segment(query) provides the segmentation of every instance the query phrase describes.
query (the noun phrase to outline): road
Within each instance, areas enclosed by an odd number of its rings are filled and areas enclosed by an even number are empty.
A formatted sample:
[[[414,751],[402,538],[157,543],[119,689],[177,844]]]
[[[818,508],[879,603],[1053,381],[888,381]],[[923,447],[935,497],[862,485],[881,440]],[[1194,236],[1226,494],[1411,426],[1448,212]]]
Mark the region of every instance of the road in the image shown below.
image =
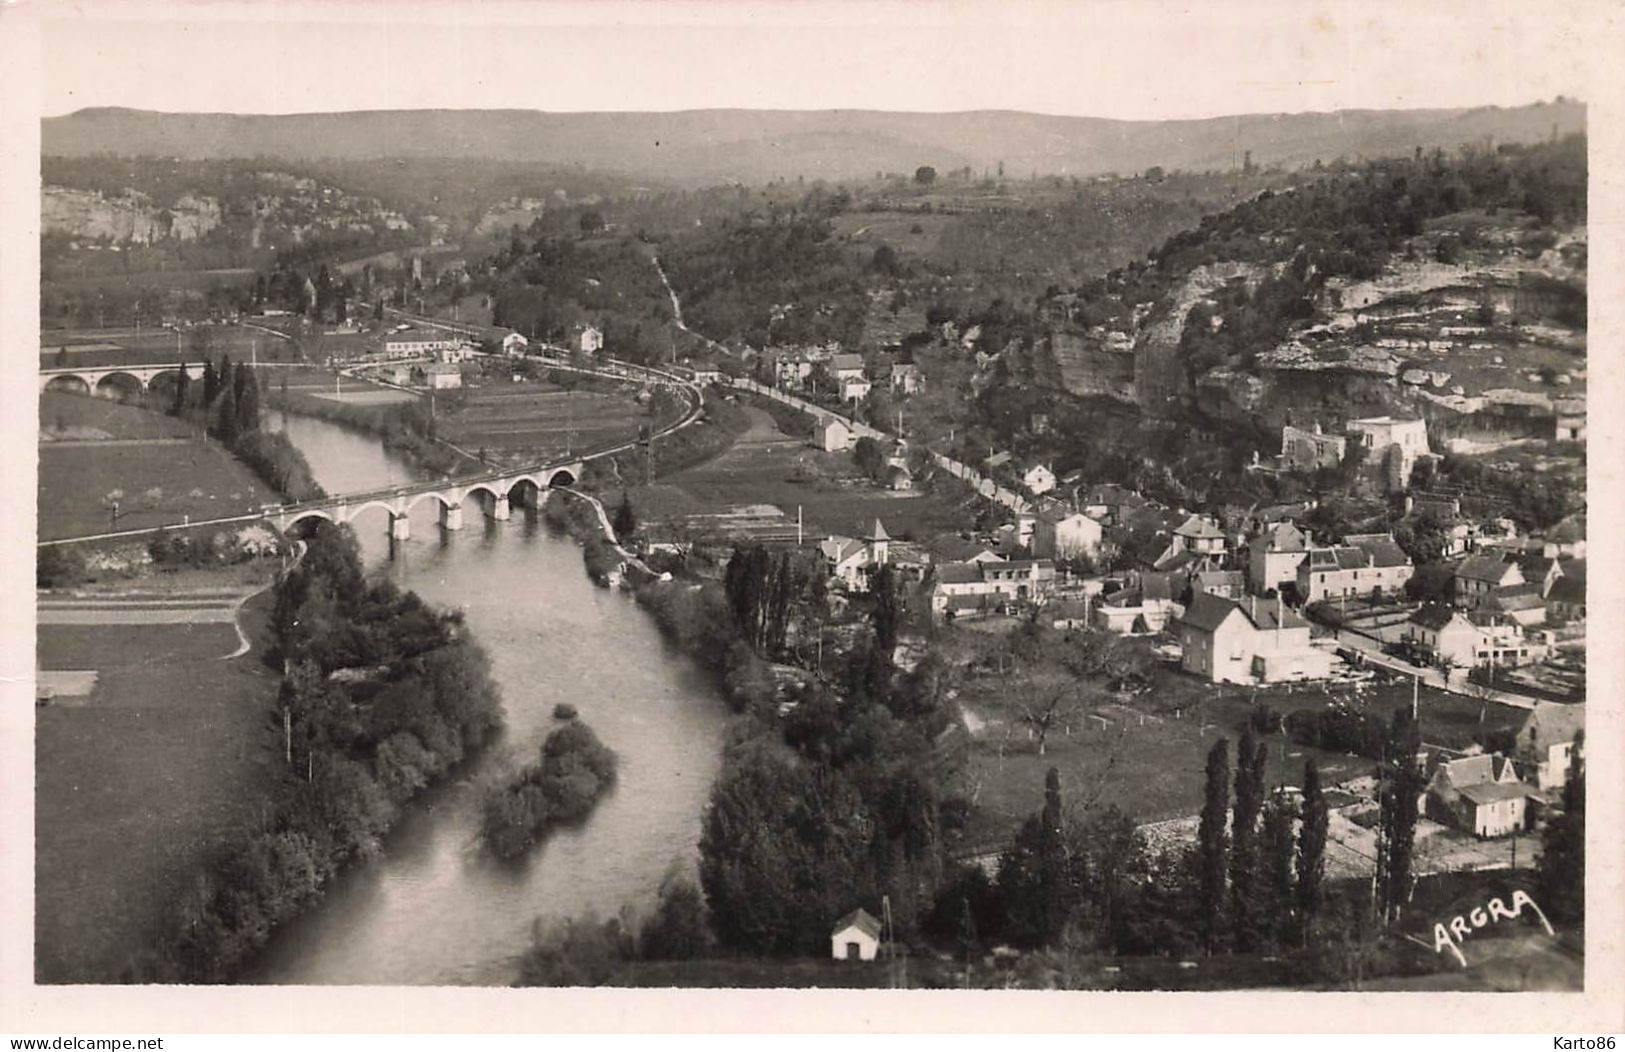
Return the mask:
[[[1526,710],[1534,709],[1535,700],[1524,696],[1468,683],[1465,676],[1452,680],[1435,668],[1420,668],[1398,657],[1383,653],[1381,643],[1366,636],[1344,629],[1334,629],[1335,638],[1339,644],[1361,652],[1367,664],[1385,668],[1407,677],[1414,677],[1424,684],[1446,692],[1487,700]]]

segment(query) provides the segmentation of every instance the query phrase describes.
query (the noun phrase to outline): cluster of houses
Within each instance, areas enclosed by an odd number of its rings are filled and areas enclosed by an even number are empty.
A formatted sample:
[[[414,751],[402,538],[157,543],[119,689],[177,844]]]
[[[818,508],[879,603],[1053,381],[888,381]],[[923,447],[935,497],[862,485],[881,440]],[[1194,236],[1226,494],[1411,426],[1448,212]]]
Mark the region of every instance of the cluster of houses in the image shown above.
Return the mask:
[[[761,367],[777,389],[795,392],[812,392],[823,376],[843,404],[859,402],[869,395],[877,382],[883,382],[893,391],[908,395],[919,391],[923,381],[918,366],[910,362],[888,362],[873,379],[866,367],[863,355],[841,351],[837,343],[821,347],[785,348],[770,349],[761,355]]]
[[[1422,761],[1428,778],[1419,805],[1419,813],[1459,831],[1486,838],[1514,835],[1532,828],[1541,807],[1566,785],[1574,764],[1576,746],[1584,730],[1584,706],[1538,701],[1514,733],[1511,756],[1495,753],[1450,756],[1441,752],[1431,753]]]

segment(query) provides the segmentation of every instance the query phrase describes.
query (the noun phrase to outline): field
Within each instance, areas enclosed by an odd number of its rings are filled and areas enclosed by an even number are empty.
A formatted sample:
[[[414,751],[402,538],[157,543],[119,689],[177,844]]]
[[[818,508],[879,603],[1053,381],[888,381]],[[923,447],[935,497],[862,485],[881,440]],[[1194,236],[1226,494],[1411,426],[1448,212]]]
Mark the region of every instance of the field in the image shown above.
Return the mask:
[[[36,980],[43,982],[116,982],[160,932],[183,886],[227,831],[243,823],[276,768],[275,736],[267,716],[278,682],[254,653],[224,661],[219,655],[236,650],[236,632],[227,624],[187,626],[41,626],[38,657],[44,667],[97,670],[100,678],[90,698],[37,709],[35,748],[36,810]],[[256,641],[264,638],[268,594],[249,603],[244,626]]]
[[[900,539],[922,539],[937,533],[958,531],[970,520],[963,509],[941,498],[911,492],[895,493],[872,484],[858,473],[849,455],[822,452],[782,433],[767,413],[747,406],[752,426],[725,452],[713,460],[678,473],[655,485],[632,488],[631,500],[645,522],[682,520],[695,532],[784,534],[793,530],[798,506],[809,538],[832,533],[851,535],[865,530],[879,517],[890,535]]]
[[[39,419],[42,441],[138,441],[164,439],[189,440],[195,436],[194,425],[169,416],[107,399],[100,399],[54,391],[45,391],[39,397]]]
[[[295,358],[294,344],[251,326],[217,324],[201,325],[182,331],[143,326],[139,332],[130,327],[88,330],[48,330],[41,333],[40,360],[41,368],[92,367],[121,364],[170,363],[180,360],[200,362],[205,355],[216,360],[224,352],[235,360],[283,361]]]
[[[1052,730],[1040,757],[1008,695],[1008,681],[989,676],[968,685],[962,698],[972,732],[971,760],[962,790],[979,808],[967,837],[971,843],[1004,841],[1026,817],[1042,807],[1044,776],[1051,765],[1059,769],[1068,800],[1115,805],[1140,822],[1157,822],[1196,814],[1202,805],[1205,755],[1220,736],[1230,739],[1231,759],[1254,704],[1267,704],[1278,713],[1321,708],[1332,698],[1318,686],[1250,691],[1233,687],[1215,688],[1166,666],[1159,668],[1151,690],[1137,698],[1121,699],[1094,689],[1069,727]],[[1477,732],[1517,726],[1525,712],[1423,688],[1418,697],[1424,742],[1458,749],[1471,743]],[[1301,786],[1305,760],[1315,758],[1326,785],[1369,774],[1375,765],[1367,759],[1310,748],[1273,734],[1267,738],[1267,785]],[[1386,719],[1395,707],[1410,703],[1408,683],[1372,685],[1361,695],[1365,709]]]
[[[40,539],[53,539],[176,523],[188,516],[192,521],[253,512],[263,503],[278,500],[275,494],[219,445],[185,437],[185,425],[158,414],[105,400],[47,393],[41,400],[41,425],[53,432],[60,422],[62,438],[97,439],[106,434],[110,440],[41,442],[37,515]],[[116,526],[105,498],[114,491],[123,491]]]
[[[513,383],[504,379],[469,389],[460,399],[461,405],[439,418],[439,436],[467,450],[486,449],[498,460],[518,463],[562,454],[568,449],[579,452],[636,439],[640,425],[650,422],[647,409],[626,393],[583,390],[568,391],[552,384],[528,382]]]

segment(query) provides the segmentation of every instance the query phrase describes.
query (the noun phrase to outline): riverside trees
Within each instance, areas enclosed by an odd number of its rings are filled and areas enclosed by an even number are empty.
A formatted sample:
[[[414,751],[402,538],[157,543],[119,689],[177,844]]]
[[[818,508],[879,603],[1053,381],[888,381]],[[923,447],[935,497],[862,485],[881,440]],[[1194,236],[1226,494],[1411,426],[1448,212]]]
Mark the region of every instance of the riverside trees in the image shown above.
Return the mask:
[[[323,524],[308,544],[305,556],[279,584],[272,618],[276,659],[287,669],[275,711],[270,714],[283,775],[259,825],[242,831],[179,904],[175,929],[158,951],[151,978],[198,982],[228,979],[263,942],[273,928],[320,894],[327,881],[352,858],[370,856],[406,801],[497,731],[502,721],[500,701],[484,653],[467,633],[458,615],[440,613],[388,582],[367,586],[349,530]]]

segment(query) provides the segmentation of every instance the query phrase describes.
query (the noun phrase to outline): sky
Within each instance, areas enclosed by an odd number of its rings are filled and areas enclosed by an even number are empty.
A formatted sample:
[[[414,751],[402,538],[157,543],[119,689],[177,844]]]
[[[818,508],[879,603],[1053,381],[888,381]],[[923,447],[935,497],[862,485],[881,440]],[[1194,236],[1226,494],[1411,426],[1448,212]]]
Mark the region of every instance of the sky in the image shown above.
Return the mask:
[[[106,105],[184,112],[280,113],[405,108],[522,108],[554,111],[669,110],[717,107],[795,109],[855,108],[927,111],[1002,109],[1129,119],[1189,118],[1254,112],[1524,104],[1562,94],[1585,99],[1594,54],[1580,19],[1607,9],[1570,0],[1562,15],[1540,13],[1544,5],[1488,0],[1473,2],[1126,2],[788,2],[420,3],[349,2],[316,6],[195,0],[117,4],[86,0],[41,6],[42,111],[47,116]]]

